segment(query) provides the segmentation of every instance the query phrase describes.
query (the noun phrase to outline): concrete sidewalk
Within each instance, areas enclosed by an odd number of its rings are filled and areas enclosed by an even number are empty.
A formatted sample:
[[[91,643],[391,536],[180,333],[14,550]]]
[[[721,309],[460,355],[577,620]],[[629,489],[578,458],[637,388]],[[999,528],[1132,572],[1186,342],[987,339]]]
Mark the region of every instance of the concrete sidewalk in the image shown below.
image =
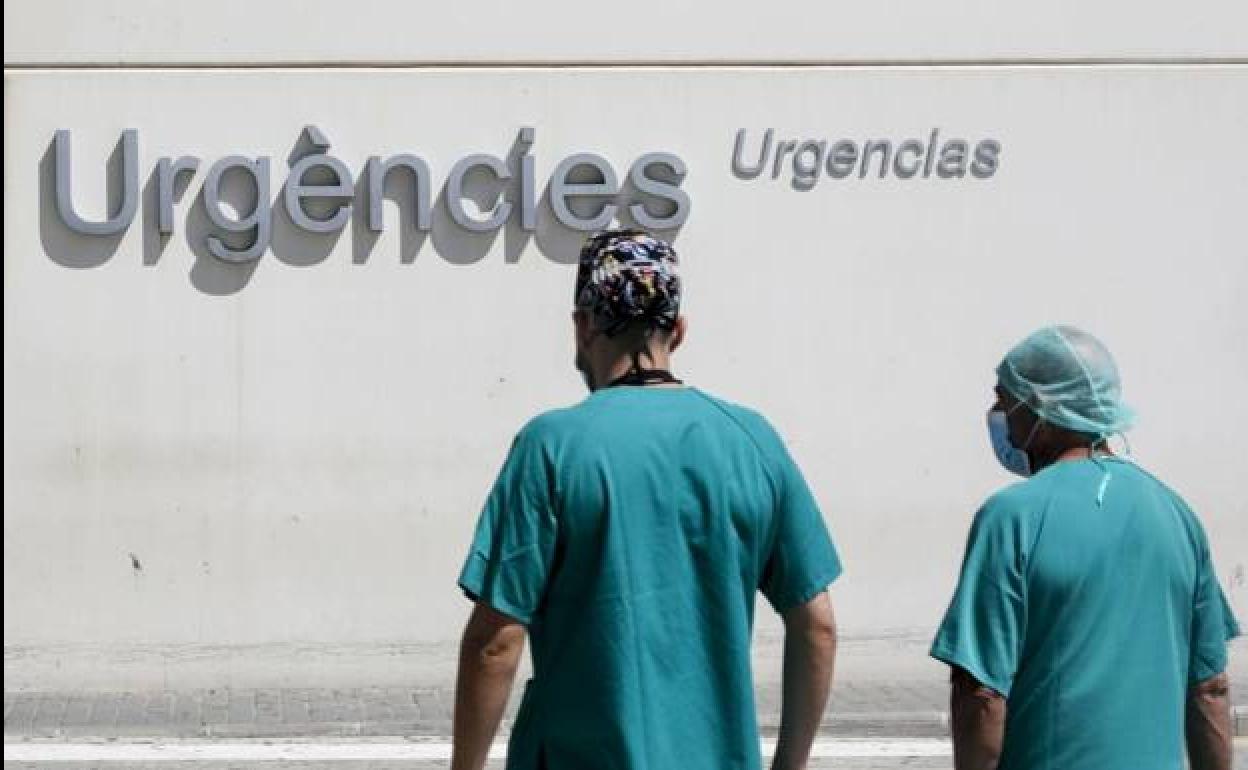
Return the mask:
[[[51,654],[36,658],[24,650],[6,648],[5,742],[99,740],[337,739],[398,737],[443,738],[451,734],[456,644],[397,648],[277,648],[247,655],[248,667],[236,666],[227,654],[201,650],[174,650],[157,657]],[[889,637],[843,637],[838,652],[836,676],[822,731],[825,738],[947,737],[948,668],[926,657],[927,637],[919,634],[900,634]],[[764,623],[755,637],[752,653],[759,724],[764,737],[777,731],[781,702],[783,635]],[[1244,639],[1231,645],[1232,698],[1236,709],[1236,735],[1248,736],[1248,669]],[[529,669],[527,659],[519,672],[503,731],[513,716]],[[123,693],[92,682],[83,672],[130,684]],[[75,683],[52,692],[41,688],[39,682]],[[224,679],[235,686],[221,688],[206,684]]]
[[[4,700],[6,741],[101,738],[137,739],[274,738],[329,736],[449,736],[454,694],[450,688],[405,688],[205,690],[174,692],[74,694],[64,693],[7,693]],[[825,730],[830,735],[944,735],[947,691],[943,684],[930,682],[874,682],[867,684],[839,683],[831,698]],[[776,730],[779,721],[780,691],[777,686],[762,686],[757,695],[761,730],[766,733]],[[518,697],[514,696],[506,714],[509,721],[518,705]]]
[[[453,701],[451,688],[410,688],[201,690],[178,692],[67,694],[39,693],[8,693],[4,701],[6,742],[89,739],[152,740],[413,736],[449,736]],[[947,688],[942,682],[924,681],[838,682],[832,695],[822,733],[828,737],[947,736]],[[764,684],[756,690],[763,735],[775,732],[779,722],[780,688]],[[1234,682],[1237,736],[1248,735],[1248,681]],[[519,698],[513,698],[507,717],[513,716]]]

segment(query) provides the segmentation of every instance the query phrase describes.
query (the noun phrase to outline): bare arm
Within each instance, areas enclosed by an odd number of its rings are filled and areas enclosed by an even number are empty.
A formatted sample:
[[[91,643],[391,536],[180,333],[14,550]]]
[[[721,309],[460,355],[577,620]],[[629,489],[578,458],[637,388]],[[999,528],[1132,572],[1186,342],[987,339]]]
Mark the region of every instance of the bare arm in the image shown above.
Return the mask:
[[[837,633],[831,602],[826,592],[821,592],[817,597],[784,613],[785,641],[783,672],[783,700],[780,733],[772,766],[773,770],[800,770],[806,767],[813,742],[821,722],[832,679],[837,643]]]
[[[1230,702],[1229,679],[1226,673],[1221,673],[1193,687],[1189,695],[1186,708],[1186,741],[1191,770],[1232,770],[1233,735]]]
[[[467,624],[461,641],[459,665],[454,712],[452,770],[481,770],[484,766],[509,696],[523,649],[526,631],[521,623],[478,602]]]
[[[1005,698],[994,690],[983,685],[964,669],[955,666],[952,675],[951,715],[954,749],[954,763],[956,770],[996,770],[1002,753],[1007,707]]]

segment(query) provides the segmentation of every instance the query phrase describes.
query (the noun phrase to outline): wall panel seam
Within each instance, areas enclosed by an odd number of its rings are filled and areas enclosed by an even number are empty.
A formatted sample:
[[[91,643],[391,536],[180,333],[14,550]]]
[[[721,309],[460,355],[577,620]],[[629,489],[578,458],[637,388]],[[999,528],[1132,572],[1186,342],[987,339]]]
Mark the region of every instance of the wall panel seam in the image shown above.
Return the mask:
[[[851,69],[946,69],[1015,68],[1019,69],[1074,68],[1238,66],[1248,65],[1248,57],[1157,57],[1153,58],[987,59],[910,60],[747,61],[553,61],[549,62],[501,61],[447,62],[443,61],[365,62],[326,61],[322,62],[283,61],[267,62],[137,62],[122,63],[80,62],[67,63],[5,62],[5,72],[148,71],[345,70],[604,70],[627,69],[685,70]]]

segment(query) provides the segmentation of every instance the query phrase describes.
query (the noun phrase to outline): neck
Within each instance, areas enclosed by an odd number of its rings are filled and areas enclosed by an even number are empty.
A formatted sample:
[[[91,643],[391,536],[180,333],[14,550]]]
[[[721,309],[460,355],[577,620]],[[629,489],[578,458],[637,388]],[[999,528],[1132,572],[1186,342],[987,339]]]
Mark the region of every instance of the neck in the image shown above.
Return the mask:
[[[600,387],[630,373],[635,367],[635,363],[643,369],[657,369],[670,371],[671,362],[669,353],[665,351],[651,351],[650,355],[641,354],[636,357],[636,363],[632,354],[622,354],[597,363],[594,368],[595,380]],[[672,383],[661,383],[653,387],[679,387],[679,385]]]
[[[1036,467],[1036,471],[1057,463],[1071,461],[1087,459],[1096,455],[1104,455],[1113,456],[1113,452],[1107,444],[1103,443],[1094,447],[1078,446],[1048,451]]]

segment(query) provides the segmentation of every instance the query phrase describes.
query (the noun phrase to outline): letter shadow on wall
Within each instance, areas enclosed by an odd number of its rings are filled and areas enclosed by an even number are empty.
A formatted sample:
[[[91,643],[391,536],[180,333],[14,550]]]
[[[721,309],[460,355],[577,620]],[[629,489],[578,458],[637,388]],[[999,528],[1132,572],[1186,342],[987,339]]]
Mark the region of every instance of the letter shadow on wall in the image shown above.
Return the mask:
[[[494,230],[475,232],[461,227],[451,216],[449,206],[449,175],[430,204],[430,228],[427,233],[416,226],[417,191],[411,173],[395,170],[386,175],[383,186],[383,197],[397,204],[397,211],[387,211],[384,227],[388,230],[398,229],[399,233],[400,264],[413,264],[427,239],[431,241],[436,252],[448,263],[462,266],[475,264],[486,256],[502,231],[504,235],[505,259],[509,264],[517,262],[531,235],[520,226],[521,190],[521,160],[529,148],[518,133],[503,162],[512,175],[508,180],[499,180],[483,167],[473,168],[463,179],[461,189],[464,199],[474,205],[465,207],[472,218],[485,218],[497,205],[510,204],[511,212],[503,226]],[[352,218],[353,238],[352,261],[358,265],[367,263],[381,234],[368,228],[368,192],[372,182],[367,163],[356,182],[357,204]]]
[[[288,156],[284,183],[271,202],[272,229],[269,249],[278,260],[292,267],[306,267],[318,265],[329,256],[346,228],[324,233],[310,232],[295,225],[286,204],[287,189],[293,181],[307,185],[334,185],[345,180],[338,180],[331,169],[316,165],[307,172],[302,180],[292,180],[289,170],[304,157],[324,151],[312,143],[306,131],[301,129]],[[296,205],[302,205],[306,214],[313,219],[324,220],[332,217],[342,205],[351,205],[355,214],[355,200],[308,198]]]
[[[253,180],[246,174],[228,173],[221,178],[220,198],[237,212],[255,212],[257,205],[269,205],[271,227],[267,251],[284,264],[295,267],[306,267],[321,264],[332,252],[346,227],[326,233],[309,232],[295,225],[285,204],[287,187],[292,183],[288,172],[282,186],[271,200],[262,201],[259,196],[268,194],[267,190],[257,191]],[[248,261],[229,263],[211,254],[207,241],[209,236],[219,238],[229,249],[246,249],[258,235],[258,231],[235,233],[216,228],[209,218],[202,184],[188,215],[186,229],[188,246],[196,258],[190,273],[191,284],[206,294],[224,296],[235,294],[247,285],[264,255]],[[329,199],[305,199],[303,203],[305,212],[314,219],[327,219],[343,204],[351,205],[352,201]],[[301,130],[287,159],[288,169],[306,155],[318,151]],[[337,183],[331,170],[316,168],[307,173],[302,181],[309,185]]]
[[[291,267],[308,267],[318,265],[328,257],[347,227],[325,233],[309,232],[297,226],[293,221],[286,205],[286,191],[292,180],[288,177],[271,203],[272,226],[270,250],[278,260]],[[350,201],[338,201],[312,198],[304,200],[302,204],[307,215],[314,219],[322,220],[331,217],[341,204],[353,205],[352,216],[359,206]],[[316,173],[325,169],[315,168],[305,175],[304,184],[332,184],[336,181],[330,173],[323,177]]]
[[[463,180],[462,192],[469,217],[482,217],[506,201],[512,209],[502,227],[477,233],[459,226],[449,214],[447,179],[430,205],[430,231],[419,230],[416,219],[417,193],[411,174],[399,170],[386,175],[383,193],[396,206],[387,211],[385,228],[399,231],[399,262],[411,265],[428,239],[441,257],[453,265],[472,265],[484,259],[502,232],[505,263],[517,264],[531,240],[546,258],[558,264],[574,264],[588,232],[567,227],[554,215],[549,180],[538,199],[535,214],[535,233],[521,227],[522,160],[529,148],[518,134],[504,161],[512,177],[501,181],[483,167],[473,168]],[[185,240],[194,258],[189,277],[195,289],[212,296],[230,296],[246,288],[263,256],[249,261],[229,262],[212,255],[207,244],[211,235],[231,249],[246,249],[258,237],[255,229],[241,233],[227,231],[213,224],[207,213],[201,172],[175,175],[174,201],[180,201],[194,179],[198,187],[193,203],[177,207],[186,217],[174,227],[184,227]],[[272,224],[269,249],[282,263],[300,268],[320,264],[331,254],[346,228],[326,233],[311,233],[295,226],[284,203],[289,174],[271,201],[260,202],[250,175],[230,171],[221,178],[220,197],[225,206],[242,215],[255,211],[257,204],[271,206]],[[39,163],[40,237],[45,254],[56,264],[75,269],[99,267],[114,256],[125,233],[108,236],[83,235],[68,228],[58,214],[55,194],[55,140],[50,141]],[[366,265],[381,234],[369,229],[368,212],[369,169],[366,163],[355,181],[355,198],[349,201],[304,199],[307,214],[315,218],[327,218],[342,202],[351,204],[352,263]],[[627,207],[630,202],[643,204],[652,217],[666,217],[673,213],[674,203],[640,193],[625,173],[619,192],[613,199],[569,199],[568,206],[577,217],[592,218],[607,201],[616,206],[615,221],[622,227],[638,227]],[[159,233],[158,169],[153,169],[143,185],[139,215],[142,241],[142,264],[157,266],[172,236]],[[123,194],[123,144],[120,138],[109,158],[106,171],[107,213],[118,211]],[[568,176],[571,183],[599,183],[590,168],[579,168]],[[292,164],[309,151],[302,133],[288,161]],[[679,228],[655,231],[670,242],[679,235]],[[314,171],[303,180],[308,184],[329,184],[335,179],[317,179]]]
[[[448,183],[444,183],[433,206],[431,238],[435,251],[448,263],[461,266],[472,265],[486,256],[503,227],[483,232],[474,232],[460,227],[450,215],[448,200]],[[462,193],[469,216],[476,216],[467,203],[475,204],[480,215],[486,215],[505,197],[498,190],[499,182],[484,169],[477,167],[464,176],[462,187]]]
[[[417,190],[411,174],[405,171],[395,171],[385,176],[383,188],[383,197],[397,203],[397,211],[383,211],[385,230],[391,232],[397,231],[399,235],[399,260],[402,265],[412,265],[429,235],[418,228],[416,222]],[[368,192],[371,188],[371,175],[367,163],[356,178],[355,187],[357,194],[350,225],[352,232],[352,264],[366,265],[378,240],[383,233],[369,230],[369,219]]]
[[[513,174],[511,182],[506,189],[505,200],[511,204],[512,211],[503,228],[504,240],[504,260],[506,264],[517,264],[534,233],[521,227],[522,196],[521,192],[522,178],[522,161],[530,149],[530,145],[522,140],[522,135],[519,131],[504,161]],[[535,217],[540,212],[535,210]]]
[[[609,201],[602,199],[572,198],[567,201],[568,207],[574,215],[586,219],[592,218],[600,212],[605,201],[617,207],[612,222],[607,227],[645,230],[674,245],[683,227],[665,228],[647,228],[638,223],[629,208],[630,203],[642,205],[650,216],[664,218],[672,216],[677,208],[674,203],[643,193],[637,189],[629,177],[625,177],[617,194]],[[536,217],[536,242],[540,251],[547,259],[558,264],[577,264],[580,251],[591,232],[568,227],[555,216],[551,198],[552,185],[548,182],[542,193]],[[603,181],[589,169],[581,167],[569,174],[568,181],[575,184],[593,184]],[[678,181],[673,174],[658,174],[656,180],[674,184]]]
[[[201,183],[194,203],[190,206],[186,221],[186,242],[195,259],[190,274],[190,281],[195,288],[206,294],[216,296],[230,296],[245,288],[263,257],[250,261],[234,263],[221,260],[210,252],[207,240],[209,236],[216,237],[231,249],[243,249],[249,246],[257,236],[254,232],[230,233],[215,226],[208,217],[204,191]],[[229,172],[221,178],[220,199],[239,212],[252,212],[259,201],[257,192],[250,178],[243,174]]]
[[[507,180],[499,180],[483,167],[474,167],[464,177],[461,188],[468,216],[478,220],[489,216],[496,206],[510,205],[510,214],[500,228],[477,233],[462,227],[450,215],[449,189],[450,175],[444,182],[433,205],[431,239],[435,250],[447,263],[463,266],[475,264],[487,255],[501,232],[504,238],[505,262],[516,263],[530,236],[520,227],[521,211],[521,160],[528,150],[528,145],[523,143],[519,131],[503,160],[512,177]]]
[[[474,232],[460,227],[450,215],[448,197],[449,177],[445,180],[434,205],[432,224],[432,240],[435,249],[443,259],[452,264],[461,265],[475,264],[487,254],[501,231],[504,238],[505,262],[516,263],[530,236],[520,225],[522,201],[522,160],[529,148],[518,131],[503,161],[511,176],[509,180],[501,181],[481,167],[475,167],[465,176],[462,185],[462,193],[465,200],[475,204],[477,212],[468,211],[470,217],[487,216],[496,206],[509,205],[511,209],[509,216],[500,228],[484,232]]]
[[[152,267],[158,264],[173,234],[161,233],[159,227],[159,169],[154,167],[142,190],[140,220],[143,253],[142,260],[144,266]],[[192,180],[193,175],[189,173],[179,173],[174,178],[172,201],[176,204],[181,201]],[[175,229],[180,226],[175,223]]]
[[[113,235],[85,235],[72,230],[62,221],[58,212],[56,198],[56,183],[55,140],[49,143],[39,163],[39,223],[42,248],[49,259],[61,266],[74,269],[88,269],[103,265],[115,254],[126,231]],[[107,217],[120,208],[123,192],[123,140],[119,139],[108,160],[106,171],[106,191]]]
[[[662,218],[669,218],[676,214],[677,207],[674,202],[644,193],[636,188],[630,176],[626,176],[621,186],[621,194],[617,199],[618,209],[616,217],[620,227],[646,230],[674,246],[683,228],[683,223],[679,226],[668,228],[648,228],[637,222],[630,209],[630,205],[641,205],[651,217]],[[680,180],[666,168],[656,168],[651,176],[655,180],[674,185],[678,184]],[[583,232],[582,241],[590,234]]]

